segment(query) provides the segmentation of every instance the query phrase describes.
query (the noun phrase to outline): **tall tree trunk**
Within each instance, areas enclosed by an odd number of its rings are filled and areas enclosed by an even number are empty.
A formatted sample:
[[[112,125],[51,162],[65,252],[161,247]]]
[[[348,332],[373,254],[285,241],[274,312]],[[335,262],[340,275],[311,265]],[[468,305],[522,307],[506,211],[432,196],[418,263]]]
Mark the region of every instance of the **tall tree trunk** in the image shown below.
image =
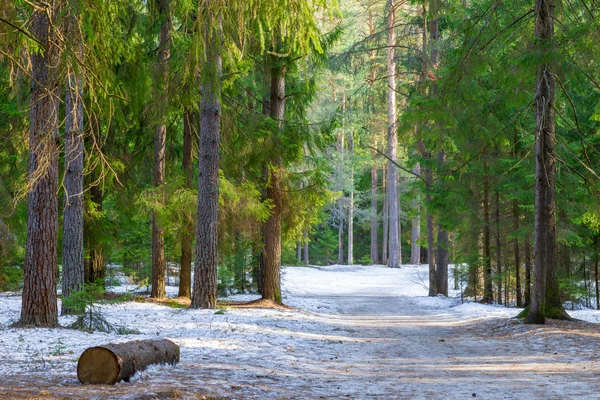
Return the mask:
[[[304,238],[303,257],[303,261],[304,265],[309,265],[309,233],[307,228],[304,233]]]
[[[428,244],[427,249],[427,257],[429,272],[429,296],[437,296],[437,288],[436,267],[434,257],[434,225],[431,207],[431,199],[432,201],[430,190],[433,183],[433,176],[432,171],[427,167],[425,173],[426,177],[426,188],[427,192],[426,197],[426,201],[428,206],[426,219],[427,233],[427,240]]]
[[[419,243],[421,230],[420,225],[420,197],[418,194],[417,197],[412,199],[412,206],[414,215],[411,220],[411,247],[410,264],[416,265],[420,264],[420,259],[421,247]],[[417,162],[417,165],[413,169],[413,173],[419,176],[420,172],[420,166]],[[415,130],[417,129],[415,126]]]
[[[378,236],[378,231],[379,227],[378,220],[378,171],[376,166],[371,166],[371,210],[370,233],[371,238],[370,243],[370,247],[371,261],[374,265],[379,263]]]
[[[559,295],[556,262],[556,216],[555,193],[555,155],[554,151],[555,129],[554,111],[555,101],[555,81],[552,61],[543,56],[552,53],[554,30],[554,0],[535,0],[535,45],[541,51],[536,88],[536,106],[535,181],[534,261],[533,267],[534,278],[530,308],[525,323],[544,324],[546,316],[557,318],[569,318],[562,306]]]
[[[388,168],[386,164],[382,172],[383,192],[384,193],[383,200],[383,218],[382,227],[383,231],[382,238],[382,259],[381,261],[383,265],[387,265],[388,255],[388,245],[389,223],[389,203],[387,193],[387,172]]]
[[[269,169],[269,177],[267,189],[267,198],[271,200],[273,205],[272,212],[265,225],[266,231],[266,255],[262,298],[281,303],[281,281],[280,277],[281,261],[281,247],[282,231],[281,226],[283,207],[283,177],[284,169],[282,156],[278,153],[274,158]],[[271,68],[270,116],[277,122],[279,131],[283,129],[283,122],[285,114],[285,86],[286,66]],[[281,144],[280,131],[273,136],[274,149],[277,149]]]
[[[484,265],[484,292],[482,302],[489,303],[493,302],[492,270],[491,262],[490,239],[490,229],[489,206],[489,178],[487,162],[484,159],[484,193],[483,206],[484,220],[483,243],[484,255],[483,259]]]
[[[348,265],[352,265],[354,261],[353,256],[353,229],[354,207],[354,169],[353,164],[354,148],[354,144],[353,133],[350,129],[349,136],[349,158],[351,166],[350,177],[349,209],[348,210],[348,257],[347,261]]]
[[[373,149],[371,153],[373,163],[371,170],[371,210],[370,233],[371,238],[370,243],[370,248],[371,262],[374,264],[379,264],[378,233],[379,226],[378,209],[378,169],[375,163],[377,152]],[[376,50],[370,50],[369,54],[370,64],[370,71],[369,82],[370,86],[369,103],[366,108],[368,113],[372,113],[375,102],[375,91],[373,87],[376,80],[376,66],[375,62],[376,54]],[[375,34],[375,25],[373,19],[373,11],[370,7],[368,19],[369,31],[370,36]],[[373,118],[369,118],[369,123],[370,133],[375,137],[375,128]],[[374,137],[374,147],[377,147],[376,139]]]
[[[498,305],[503,303],[502,289],[503,291],[502,284],[503,279],[502,276],[501,249],[500,214],[500,196],[499,191],[500,190],[496,189],[495,194],[495,211],[496,233],[495,241],[496,247],[496,262],[497,288],[497,293]]]
[[[338,245],[337,264],[341,265],[344,261],[344,247],[343,240],[344,224],[344,220],[342,215],[343,211],[343,207],[341,206],[341,202],[338,201],[338,204],[340,204],[340,213],[338,227]]]
[[[513,245],[515,263],[516,293],[516,297],[517,307],[522,307],[523,305],[522,295],[521,280],[521,267],[519,245],[519,241],[518,237],[515,237]],[[513,200],[514,231],[517,232],[519,229],[519,213],[518,202],[517,200]]]
[[[438,241],[435,276],[436,278],[436,292],[445,296],[448,296],[448,244],[449,243],[448,232],[443,227],[441,223],[438,223],[438,236],[437,234]]]
[[[437,288],[436,267],[434,257],[434,227],[432,211],[432,199],[431,194],[433,182],[433,175],[429,166],[426,166],[425,171],[426,200],[427,210],[426,220],[427,240],[427,260],[429,272],[429,296],[435,296]],[[420,92],[423,97],[426,93],[426,89],[425,85],[428,73],[427,46],[427,11],[424,1],[422,9],[422,31],[421,66],[419,73],[420,79]],[[431,158],[431,154],[425,146],[420,136],[416,140],[418,150],[423,158]]]
[[[596,304],[596,309],[600,311],[600,290],[599,283],[598,268],[599,260],[597,250],[596,251],[596,252],[594,260],[594,264],[595,284]]]
[[[160,123],[155,127],[154,142],[154,172],[153,183],[155,187],[159,188],[165,184],[165,155],[166,133],[167,128],[164,120],[166,111],[166,92],[168,84],[168,64],[170,56],[172,23],[169,0],[159,0],[161,23],[160,38],[158,56],[158,92],[157,117]],[[165,282],[166,266],[164,255],[164,230],[155,210],[152,216],[152,286],[151,297],[162,298],[166,296]],[[164,204],[166,199],[164,193],[160,192],[159,204]]]
[[[34,10],[32,20],[31,32],[44,47],[43,51],[33,52],[30,56],[32,71],[32,80],[30,95],[29,191],[26,251],[24,270],[24,283],[22,295],[22,306],[19,325],[54,327],[58,325],[57,284],[58,197],[58,125],[60,88],[56,68],[59,58],[58,49],[55,45],[53,21],[58,11],[55,7],[42,10]]]
[[[266,257],[266,222],[262,222],[260,229],[261,240],[260,251],[258,255],[257,265],[255,277],[258,293],[263,293],[264,283],[264,276]],[[262,114],[265,116],[270,116],[271,92],[271,70],[268,65],[268,56],[265,56],[263,63],[264,67],[263,82],[264,89],[262,99]],[[261,201],[264,203],[267,199],[267,191],[266,187],[269,177],[268,167],[265,165],[262,169],[262,181],[265,183],[261,192]]]
[[[532,268],[531,261],[531,247],[529,235],[527,235],[524,240],[524,246],[525,268],[526,275],[525,278],[525,287],[524,302],[523,306],[526,307],[530,306],[531,302],[531,290],[532,286],[531,277],[531,272]]]
[[[217,251],[218,237],[219,165],[220,130],[221,124],[221,82],[222,60],[221,56],[222,40],[222,24],[220,12],[211,0],[206,0],[207,18],[204,38],[206,48],[205,63],[202,69],[202,99],[200,105],[200,133],[198,183],[198,201],[196,239],[196,257],[194,267],[194,281],[191,308],[206,308],[213,309],[217,307],[217,273],[218,255]]]
[[[448,295],[448,252],[449,240],[448,233],[444,228],[440,217],[438,221],[437,249],[436,264],[436,269],[435,273],[437,286],[436,290],[438,294]],[[430,55],[432,69],[436,75],[440,62],[440,51],[437,44],[439,40],[439,13],[442,3],[438,0],[430,0],[430,8],[431,20],[429,24],[431,44],[431,53]],[[442,173],[443,167],[446,161],[446,156],[443,147],[437,154],[437,159],[439,168],[438,173],[438,182],[442,181],[439,177]],[[436,79],[431,84],[430,88],[432,97],[437,94],[438,89]]]
[[[74,71],[69,71],[66,85],[65,108],[65,136],[64,151],[65,175],[64,179],[65,197],[65,202],[63,222],[62,280],[62,291],[63,299],[68,299],[72,293],[83,290],[84,284],[84,251],[83,236],[84,214],[84,197],[83,193],[84,179],[84,154],[82,80]],[[78,25],[76,15],[67,16],[65,37],[73,43],[78,55],[82,56],[81,32]],[[61,314],[65,315],[73,312],[63,301],[61,305]]]
[[[396,38],[395,32],[396,12],[396,0],[388,0],[387,31],[387,79],[388,87],[387,106],[388,110],[387,123],[388,157],[395,162],[397,157],[396,84],[396,80],[395,76],[396,72],[395,52]],[[388,263],[386,264],[391,268],[399,268],[401,261],[401,253],[399,237],[399,214],[397,180],[397,171],[392,161],[388,161],[388,180],[387,191],[389,214]]]
[[[178,296],[191,298],[191,282],[192,260],[192,250],[194,234],[194,223],[193,216],[189,215],[187,220],[183,229],[182,242],[180,275]],[[185,175],[185,185],[187,189],[193,190],[194,186],[193,177],[193,141],[197,132],[197,123],[196,116],[193,111],[188,109],[184,114],[184,138],[182,167]]]

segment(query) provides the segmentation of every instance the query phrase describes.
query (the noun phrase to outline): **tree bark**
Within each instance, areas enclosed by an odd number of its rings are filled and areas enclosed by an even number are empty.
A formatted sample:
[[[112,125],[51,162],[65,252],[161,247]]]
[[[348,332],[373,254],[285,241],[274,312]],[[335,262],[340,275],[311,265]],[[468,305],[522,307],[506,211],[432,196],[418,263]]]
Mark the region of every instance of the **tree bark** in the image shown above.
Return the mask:
[[[192,259],[192,249],[194,233],[194,221],[192,216],[190,215],[187,220],[183,229],[181,262],[179,286],[178,296],[191,298],[191,281]],[[185,175],[185,184],[187,189],[193,190],[194,186],[193,177],[193,142],[197,128],[196,116],[192,110],[187,110],[184,114],[184,138],[182,167]]]
[[[449,238],[448,233],[441,222],[441,215],[438,220],[437,250],[435,275],[437,287],[436,289],[437,293],[447,296],[448,292],[448,254]],[[437,74],[440,62],[440,51],[437,44],[439,40],[439,13],[442,3],[438,0],[430,0],[430,8],[431,20],[429,24],[431,44],[431,66],[434,74]],[[442,183],[439,177],[442,173],[443,167],[446,161],[446,156],[443,147],[437,154],[438,168],[438,182]],[[436,96],[438,89],[437,82],[435,79],[431,84],[430,90],[431,95]]]
[[[502,297],[503,289],[502,284],[503,280],[502,275],[501,250],[500,213],[500,196],[499,191],[500,190],[496,189],[495,198],[495,212],[496,234],[495,240],[496,248],[496,262],[497,288],[497,296],[498,304],[503,304],[503,295]]]
[[[29,184],[27,234],[21,316],[18,325],[53,327],[58,326],[57,284],[58,197],[58,127],[60,87],[56,68],[59,58],[59,49],[53,44],[56,40],[53,25],[53,20],[58,12],[57,7],[33,11],[31,32],[44,47],[43,51],[31,53],[32,79],[30,95]]]
[[[524,240],[524,245],[525,269],[526,274],[525,279],[525,287],[524,302],[523,306],[528,307],[531,303],[531,289],[532,285],[531,278],[531,247],[529,235],[527,235]]]
[[[309,265],[309,233],[307,228],[304,233],[304,238],[303,257],[303,261],[304,265]]]
[[[554,111],[555,101],[555,82],[553,66],[548,59],[543,59],[539,64],[535,98],[536,103],[535,180],[534,260],[533,269],[534,279],[530,307],[525,322],[532,324],[544,324],[546,316],[557,318],[569,318],[562,306],[559,295],[556,265],[556,216],[555,193],[555,155],[554,151],[555,129]],[[552,51],[552,47],[554,32],[554,0],[535,0],[535,35],[536,47],[543,53],[540,57]]]
[[[349,202],[348,217],[348,257],[347,261],[348,265],[352,265],[354,261],[353,256],[353,234],[354,202],[354,168],[353,164],[354,148],[354,144],[353,133],[350,129],[349,136],[349,155],[351,167]]]
[[[88,348],[80,356],[77,367],[78,380],[83,384],[114,384],[122,380],[128,382],[135,373],[146,369],[151,364],[165,364],[176,365],[180,359],[180,350],[178,345],[167,339],[161,340],[149,340],[133,341],[116,344],[109,344]]]
[[[419,265],[420,263],[420,259],[421,247],[419,243],[421,230],[420,223],[420,197],[418,194],[417,197],[412,199],[412,206],[414,215],[411,221],[411,249],[410,264]],[[420,175],[420,166],[417,162],[417,165],[413,169],[413,173]]]
[[[443,227],[441,223],[438,223],[438,236],[437,234],[438,241],[435,276],[436,278],[436,292],[445,296],[448,296],[448,242],[449,244],[448,232]]]
[[[596,253],[594,261],[594,265],[595,283],[596,304],[596,309],[600,311],[600,289],[599,285],[598,266],[599,262],[598,258],[598,254]]]
[[[388,0],[387,31],[387,71],[388,91],[387,104],[388,110],[387,123],[388,157],[395,162],[397,158],[396,83],[395,75],[396,73],[395,50],[396,38],[395,32],[396,12],[396,0]],[[387,191],[389,214],[388,260],[387,265],[391,268],[399,268],[401,261],[401,253],[399,237],[399,215],[398,200],[397,177],[397,171],[392,161],[388,161],[388,180]]]
[[[426,197],[426,202],[428,206],[426,219],[427,233],[427,239],[428,243],[427,250],[427,256],[429,271],[429,296],[437,296],[437,289],[436,266],[434,258],[434,228],[433,217],[431,207],[431,202],[432,200],[430,192],[433,182],[433,175],[431,169],[426,168],[425,174],[426,176],[426,188],[427,192]]]
[[[487,162],[484,159],[484,193],[483,206],[484,220],[483,243],[484,255],[483,259],[484,265],[484,292],[482,302],[487,303],[493,303],[492,273],[490,243],[490,229],[489,206],[489,178]]]
[[[515,287],[516,295],[516,303],[519,308],[523,306],[522,294],[521,281],[521,272],[519,244],[519,240],[518,237],[515,237],[513,245],[514,256],[515,260],[515,267],[516,289]],[[517,200],[513,200],[514,231],[517,232],[519,229],[519,215],[518,202]]]
[[[154,142],[154,171],[153,184],[157,189],[165,185],[165,149],[167,128],[164,121],[166,110],[166,98],[165,94],[168,84],[168,65],[170,56],[171,42],[172,16],[171,17],[169,0],[159,0],[161,23],[160,38],[158,56],[158,94],[157,117],[160,123],[155,127]],[[155,210],[152,216],[152,287],[151,296],[157,298],[164,298],[166,294],[165,282],[166,266],[164,255],[164,230]],[[159,203],[164,205],[166,200],[165,195],[159,190]]]
[[[379,264],[379,255],[378,232],[379,227],[378,208],[378,169],[375,163],[377,152],[373,149],[371,153],[373,164],[371,168],[371,209],[370,232],[370,252],[372,264]],[[373,86],[376,81],[376,69],[375,65],[376,51],[371,49],[369,53],[370,65],[370,70],[369,83],[371,87],[369,98],[369,104],[367,107],[367,112],[370,112],[375,103],[375,90]],[[368,19],[369,31],[370,36],[375,34],[375,25],[373,19],[373,11],[370,7]],[[369,122],[370,133],[375,137],[374,120],[370,117]],[[374,147],[378,147],[375,141]]]
[[[62,291],[63,299],[68,299],[72,293],[83,290],[84,284],[84,247],[83,238],[84,216],[84,196],[83,192],[84,180],[84,151],[82,81],[80,76],[75,75],[73,71],[69,71],[66,84],[65,107],[65,136],[64,151],[65,175],[64,179],[65,197],[65,202],[63,222],[62,277]],[[72,41],[78,55],[82,56],[81,32],[78,25],[76,16],[67,16],[65,37]],[[73,313],[62,301],[61,305],[61,314],[65,315]]]
[[[387,173],[388,167],[386,165],[382,172],[383,192],[383,206],[382,227],[383,231],[382,238],[382,255],[381,262],[383,265],[387,265],[388,259],[388,245],[389,223],[389,199],[387,195]]]
[[[370,242],[370,246],[371,262],[374,264],[379,264],[378,233],[379,226],[378,221],[378,170],[374,165],[371,169],[371,210],[370,233],[371,238]]]
[[[269,183],[267,187],[267,198],[272,201],[273,207],[271,214],[265,225],[266,235],[266,253],[264,282],[262,298],[271,300],[281,304],[281,280],[280,276],[281,262],[281,248],[282,232],[281,225],[283,209],[283,159],[279,152],[274,158],[269,169]],[[285,114],[285,82],[286,70],[285,66],[271,68],[270,116],[277,122],[279,131],[283,129],[283,122]],[[280,147],[280,132],[276,132],[273,138],[275,150]]]
[[[207,25],[205,32],[206,63],[203,67],[202,98],[200,105],[200,133],[198,183],[198,199],[196,241],[196,256],[194,270],[194,285],[191,308],[208,308],[213,309],[217,307],[217,293],[218,235],[219,165],[219,155],[221,116],[221,82],[222,60],[221,56],[222,40],[222,28],[221,15],[211,8],[210,0],[206,0],[207,6]]]

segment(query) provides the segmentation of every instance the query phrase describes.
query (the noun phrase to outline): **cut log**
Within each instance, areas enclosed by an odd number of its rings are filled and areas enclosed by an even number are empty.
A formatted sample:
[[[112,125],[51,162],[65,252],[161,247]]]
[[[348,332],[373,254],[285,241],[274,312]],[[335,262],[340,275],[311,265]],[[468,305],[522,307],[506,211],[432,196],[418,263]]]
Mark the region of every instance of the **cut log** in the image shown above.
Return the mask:
[[[149,340],[133,341],[116,344],[108,344],[89,348],[84,351],[78,362],[77,372],[80,382],[84,384],[114,384],[122,380],[128,382],[136,372],[145,370],[147,366],[154,364],[165,364],[176,365],[180,359],[180,350],[178,345],[167,339],[161,340]]]

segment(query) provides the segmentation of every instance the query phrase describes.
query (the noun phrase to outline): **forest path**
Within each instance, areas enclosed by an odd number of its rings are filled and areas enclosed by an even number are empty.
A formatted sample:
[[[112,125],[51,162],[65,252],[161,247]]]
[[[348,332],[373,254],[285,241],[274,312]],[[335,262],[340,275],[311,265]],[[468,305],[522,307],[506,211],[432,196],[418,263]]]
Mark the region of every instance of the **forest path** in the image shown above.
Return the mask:
[[[486,399],[548,399],[599,398],[600,388],[598,357],[600,336],[597,325],[585,323],[567,324],[555,322],[543,327],[523,325],[511,318],[518,310],[470,303],[462,305],[457,298],[429,298],[422,283],[426,273],[426,266],[390,269],[379,266],[334,266],[309,268],[287,267],[283,277],[284,301],[295,309],[228,309],[224,311],[176,309],[150,303],[128,303],[103,307],[103,312],[110,322],[138,328],[141,335],[90,334],[68,330],[16,330],[7,328],[8,315],[18,315],[20,296],[0,297],[0,348],[0,398],[107,399],[345,399],[463,399],[476,397]],[[174,367],[155,366],[135,376],[131,383],[121,383],[114,386],[80,385],[75,377],[76,356],[89,345],[166,336],[181,346],[181,363]]]

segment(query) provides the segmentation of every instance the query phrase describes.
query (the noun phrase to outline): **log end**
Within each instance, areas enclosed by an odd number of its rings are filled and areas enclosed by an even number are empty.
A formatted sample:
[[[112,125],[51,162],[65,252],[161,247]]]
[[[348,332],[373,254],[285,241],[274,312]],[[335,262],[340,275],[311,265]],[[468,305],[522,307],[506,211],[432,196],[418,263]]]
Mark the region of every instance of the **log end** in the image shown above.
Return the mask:
[[[103,347],[92,347],[84,351],[78,362],[77,373],[79,381],[84,384],[113,384],[117,382],[120,371],[120,366],[116,355],[111,351]]]

